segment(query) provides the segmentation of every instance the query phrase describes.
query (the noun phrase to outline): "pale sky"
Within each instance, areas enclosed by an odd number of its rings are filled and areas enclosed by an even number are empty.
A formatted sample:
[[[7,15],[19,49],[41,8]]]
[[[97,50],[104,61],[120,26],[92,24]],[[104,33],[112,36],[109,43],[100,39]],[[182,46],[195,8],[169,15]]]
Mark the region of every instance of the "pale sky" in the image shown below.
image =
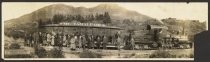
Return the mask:
[[[112,3],[113,4],[117,4],[122,7],[127,8],[125,9],[136,11],[142,14],[158,19],[158,20],[170,17],[186,20],[187,19],[194,20],[207,21],[208,19],[208,3],[200,3],[202,2],[192,3],[186,4],[186,2],[180,3],[182,2],[170,3],[166,3],[144,2],[124,2],[110,2],[106,4]],[[77,7],[81,6],[89,8],[91,7],[98,6],[96,5],[103,3],[101,2],[84,2],[86,3],[82,2],[32,2],[3,2],[2,5],[2,19],[3,21],[15,18],[17,18],[25,14],[28,14],[39,9],[40,8],[53,4],[60,4],[73,5],[71,6]]]

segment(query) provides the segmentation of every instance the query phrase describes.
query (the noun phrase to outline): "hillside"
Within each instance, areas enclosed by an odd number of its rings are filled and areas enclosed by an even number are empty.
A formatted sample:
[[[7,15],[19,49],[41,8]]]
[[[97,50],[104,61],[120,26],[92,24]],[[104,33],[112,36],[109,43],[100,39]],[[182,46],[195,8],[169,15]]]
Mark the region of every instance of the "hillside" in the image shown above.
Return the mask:
[[[190,40],[193,41],[194,35],[195,35],[201,32],[206,30],[206,22],[200,22],[197,20],[181,20],[174,18],[166,18],[168,19],[164,19],[160,20],[163,21],[165,26],[166,26],[170,29],[166,30],[171,34],[177,34],[184,35],[188,35]]]
[[[180,33],[184,31],[186,35],[189,35],[192,41],[193,36],[198,33],[205,30],[205,23],[194,20],[178,20],[173,18],[163,19],[160,21],[153,18],[139,13],[135,11],[131,11],[120,6],[116,4],[101,4],[97,6],[91,8],[79,7],[74,7],[69,5],[59,4],[53,4],[55,5],[50,5],[39,9],[31,13],[27,14],[24,15],[18,18],[13,19],[5,21],[4,22],[4,34],[8,36],[12,36],[16,35],[21,36],[21,32],[22,32],[31,33],[36,31],[38,26],[38,21],[41,20],[45,23],[50,23],[55,17],[55,15],[59,15],[58,14],[66,17],[69,18],[76,16],[85,17],[91,15],[96,17],[97,15],[104,14],[106,11],[109,15],[108,16],[110,17],[111,21],[111,23],[109,24],[116,26],[124,28],[126,30],[125,32],[129,30],[139,30],[144,29],[144,27],[146,24],[163,25],[167,26],[170,29],[166,31],[170,33],[171,34],[176,34],[172,31],[179,31]],[[99,20],[94,20],[94,22],[102,22]],[[60,19],[55,20],[59,22],[63,21]],[[68,21],[73,21],[70,19],[65,19]],[[14,31],[19,30],[20,32],[16,32]]]
[[[5,21],[4,22],[4,26],[5,34],[9,34],[11,31],[18,30],[22,30],[26,32],[33,32],[37,30],[36,27],[37,29],[38,24],[38,20],[42,20],[42,22],[47,22],[51,21],[48,19],[52,19],[54,15],[58,14],[65,15],[83,15],[81,16],[92,15],[101,14],[105,12],[108,12],[110,16],[112,21],[118,23],[114,23],[114,25],[116,24],[120,24],[117,22],[122,22],[123,20],[128,19],[132,20],[136,22],[142,22],[150,20],[152,20],[154,19],[150,17],[136,12],[137,11],[131,11],[122,7],[121,7],[116,4],[101,4],[95,7],[90,8],[80,7],[74,7],[69,5],[59,4],[53,4],[55,5],[50,5],[39,9],[31,13],[27,14],[24,15],[18,18],[13,19]]]

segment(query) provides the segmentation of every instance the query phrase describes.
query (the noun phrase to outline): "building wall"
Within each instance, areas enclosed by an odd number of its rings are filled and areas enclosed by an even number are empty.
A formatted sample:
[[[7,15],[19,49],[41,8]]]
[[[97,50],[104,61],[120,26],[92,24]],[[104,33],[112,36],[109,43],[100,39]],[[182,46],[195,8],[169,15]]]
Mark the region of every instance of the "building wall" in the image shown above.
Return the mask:
[[[45,28],[45,32],[52,32],[52,31],[57,33],[72,34],[76,33],[77,32],[83,34],[87,34],[92,35],[90,34],[95,35],[109,35],[107,36],[112,35],[114,35],[118,30],[105,29],[95,28],[85,28],[71,27],[45,27],[44,30]]]

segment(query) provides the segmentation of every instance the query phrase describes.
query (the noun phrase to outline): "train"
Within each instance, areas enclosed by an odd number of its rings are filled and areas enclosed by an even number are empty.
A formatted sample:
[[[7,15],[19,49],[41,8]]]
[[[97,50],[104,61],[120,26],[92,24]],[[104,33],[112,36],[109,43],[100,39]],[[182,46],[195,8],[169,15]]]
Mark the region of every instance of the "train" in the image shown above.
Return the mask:
[[[176,49],[184,49],[191,48],[193,47],[193,43],[191,40],[190,42],[187,35],[182,35],[176,34],[170,35],[165,32],[169,29],[165,26],[152,25],[148,25],[147,24],[146,29],[137,31],[136,30],[134,35],[135,45],[135,49],[156,49],[161,48]]]
[[[134,30],[134,34],[132,34],[132,36],[134,39],[134,46],[130,47],[127,48],[130,49],[150,49],[167,48],[171,48],[169,49],[176,48],[192,48],[193,44],[193,42],[189,41],[186,35],[170,35],[167,33],[166,33],[169,28],[163,25],[144,25],[143,29],[138,30]],[[50,31],[55,29],[55,27],[59,28],[61,28],[57,30],[62,30],[59,32],[67,33],[75,31],[70,29],[79,29],[75,32],[87,33],[94,35],[102,35],[103,32],[107,34],[103,34],[104,35],[106,35],[109,39],[106,46],[108,49],[111,48],[118,49],[118,47],[116,43],[115,34],[116,32],[121,31],[125,31],[120,34],[126,33],[124,32],[127,31],[119,27],[109,26],[104,25],[102,26],[94,26],[98,24],[91,24],[87,25],[84,23],[79,23],[79,25],[74,25],[78,23],[74,23],[73,25],[71,24],[66,25],[60,24],[53,24],[43,26],[45,27],[50,30]],[[125,39],[122,38],[128,38],[126,37],[121,37],[122,41],[121,41],[124,45],[119,46],[123,49],[124,49],[128,46],[126,45],[125,44]],[[63,24],[68,24],[66,23],[65,23]],[[99,47],[102,48],[102,47],[103,46]],[[86,29],[88,28],[89,30]],[[69,32],[64,32],[67,31]],[[122,36],[124,36],[123,34]],[[100,33],[97,33],[98,32]]]

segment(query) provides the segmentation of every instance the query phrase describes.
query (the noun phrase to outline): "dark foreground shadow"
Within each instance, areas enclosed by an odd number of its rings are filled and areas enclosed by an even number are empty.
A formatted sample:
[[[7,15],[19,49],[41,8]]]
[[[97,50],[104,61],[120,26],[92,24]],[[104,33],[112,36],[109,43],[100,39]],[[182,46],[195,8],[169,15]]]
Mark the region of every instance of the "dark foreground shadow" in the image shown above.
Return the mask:
[[[210,60],[210,32],[209,31],[205,31],[203,32],[202,32],[196,35],[194,39],[195,39],[195,53],[194,51],[195,55],[194,62],[209,62]]]

